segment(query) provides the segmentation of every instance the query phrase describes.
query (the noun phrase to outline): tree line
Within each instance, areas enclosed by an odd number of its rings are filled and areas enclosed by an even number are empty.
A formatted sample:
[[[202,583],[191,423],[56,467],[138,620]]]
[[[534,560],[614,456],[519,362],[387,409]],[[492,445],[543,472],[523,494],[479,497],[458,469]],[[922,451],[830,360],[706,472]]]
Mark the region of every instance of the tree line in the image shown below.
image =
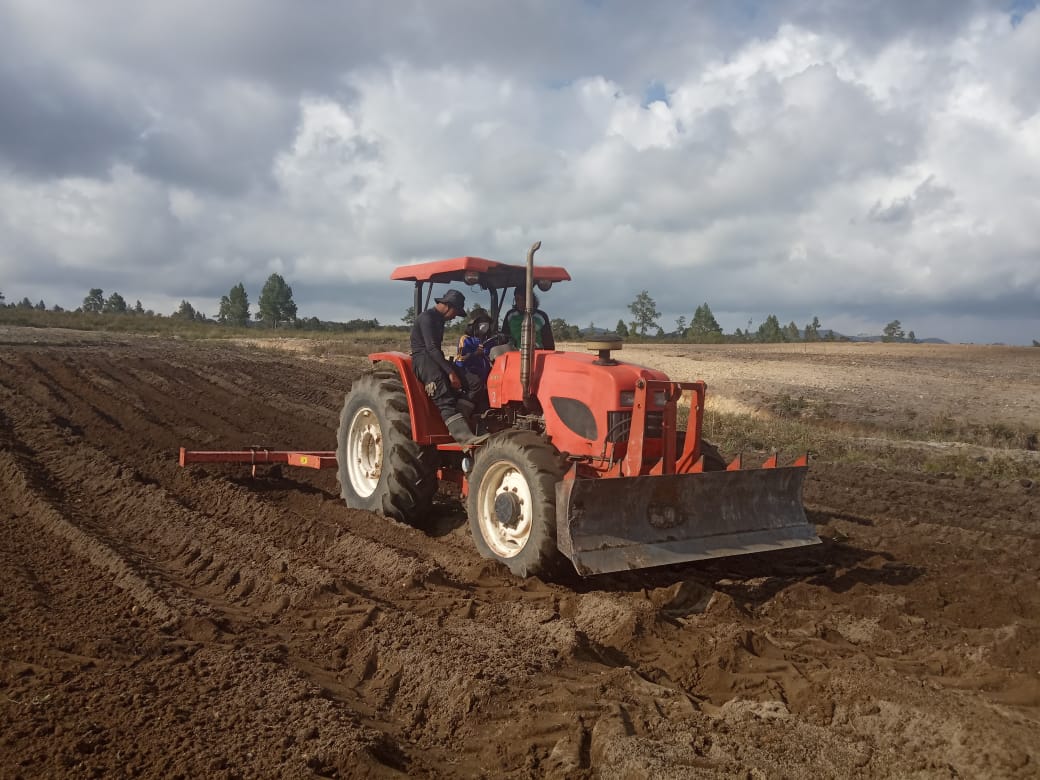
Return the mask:
[[[674,330],[668,333],[658,324],[662,314],[647,290],[642,290],[628,306],[630,319],[619,318],[614,329],[598,328],[592,322],[584,329],[559,317],[551,319],[551,328],[559,341],[578,340],[587,335],[615,334],[620,337],[637,340],[662,340],[698,343],[735,343],[746,342],[767,343],[845,340],[849,339],[823,328],[817,316],[800,328],[794,321],[782,326],[775,314],[770,314],[754,331],[750,320],[745,330],[739,327],[731,334],[725,334],[706,301],[697,307],[688,321],[684,314],[676,319]],[[383,326],[375,319],[355,319],[345,322],[323,321],[316,317],[299,317],[291,286],[277,273],[270,275],[260,291],[255,314],[243,283],[236,284],[220,299],[216,318],[210,318],[186,300],[182,300],[177,310],[167,316],[172,320],[246,327],[255,322],[270,328],[286,327],[319,331],[400,330],[401,326]],[[165,315],[144,309],[139,299],[131,307],[118,291],[106,296],[101,288],[91,288],[75,313],[140,316],[161,318]],[[914,330],[906,331],[898,319],[884,325],[881,336],[883,342],[917,342]],[[65,312],[61,306],[55,305],[49,309],[43,300],[34,303],[27,297],[16,303],[5,303],[5,295],[0,290],[0,308],[41,311]],[[402,321],[409,328],[416,314],[409,306]],[[1040,342],[1033,340],[1033,346],[1040,346]]]
[[[166,316],[172,320],[185,322],[212,323],[237,327],[247,327],[255,322],[267,327],[290,327],[313,330],[356,330],[379,328],[378,320],[352,320],[346,323],[324,322],[315,317],[299,318],[297,306],[293,299],[292,287],[277,273],[270,275],[261,290],[254,313],[244,285],[241,281],[220,298],[217,315],[211,318],[187,300],[182,300],[177,309],[168,315],[144,308],[139,299],[132,307],[120,292],[113,292],[106,296],[103,288],[91,288],[83,299],[81,306],[71,311],[75,314],[129,316],[160,318]],[[49,309],[43,300],[34,303],[27,298],[18,303],[4,304],[5,296],[0,291],[0,306],[25,310],[65,312],[63,307],[55,305]]]
[[[683,314],[676,319],[675,329],[669,334],[657,323],[662,316],[649,292],[643,289],[628,306],[631,318],[627,323],[623,318],[618,320],[614,333],[623,338],[654,339],[671,339],[696,343],[725,343],[740,342],[779,343],[783,342],[849,340],[831,330],[824,330],[817,316],[800,328],[794,320],[783,326],[776,315],[770,314],[754,331],[750,320],[746,329],[738,328],[731,334],[725,334],[706,301],[697,307],[688,321]],[[905,341],[916,342],[915,331],[905,332],[899,320],[894,320],[886,325],[882,333],[882,341],[889,342]]]
[[[268,278],[261,290],[255,320],[269,327],[277,327],[296,321],[297,310],[292,290],[281,275],[274,273]],[[139,299],[131,309],[120,293],[114,291],[106,299],[102,288],[92,288],[84,298],[80,311],[97,314],[131,314],[149,316],[156,316],[152,310],[144,310]],[[215,322],[232,326],[245,327],[251,323],[250,301],[244,285],[240,282],[221,297]],[[188,321],[207,322],[212,320],[186,300],[182,300],[177,310],[170,314],[170,318]]]
[[[658,322],[662,316],[649,292],[643,289],[628,307],[631,317],[627,322],[621,317],[613,330],[598,328],[592,322],[584,329],[560,317],[552,318],[550,323],[555,336],[559,341],[578,340],[586,336],[610,333],[632,340],[663,340],[702,343],[750,342],[771,343],[846,339],[822,328],[818,316],[801,328],[793,321],[782,327],[776,315],[769,314],[756,330],[738,328],[731,334],[725,334],[707,302],[697,307],[688,321],[685,316],[678,317],[673,331],[667,334]],[[377,330],[381,328],[377,319],[356,319],[345,322],[327,322],[314,317],[299,317],[292,288],[280,274],[270,274],[261,291],[254,311],[244,284],[239,282],[220,298],[217,315],[212,319],[187,300],[182,300],[169,319],[182,322],[211,323],[235,327],[247,327],[256,322],[265,327],[331,331]],[[140,299],[132,307],[118,291],[106,296],[102,288],[90,288],[79,308],[74,310],[76,314],[157,317],[164,316],[142,306]],[[916,341],[914,332],[905,333],[899,320],[895,320],[884,327],[882,341]],[[16,304],[8,304],[9,308],[48,311],[44,301],[34,303],[27,298]],[[401,321],[409,328],[415,317],[414,308],[409,306]],[[461,331],[464,323],[458,322],[448,328],[449,332]],[[55,305],[50,311],[63,313],[62,307]],[[482,309],[477,303],[471,313]],[[0,307],[5,299],[0,291]]]

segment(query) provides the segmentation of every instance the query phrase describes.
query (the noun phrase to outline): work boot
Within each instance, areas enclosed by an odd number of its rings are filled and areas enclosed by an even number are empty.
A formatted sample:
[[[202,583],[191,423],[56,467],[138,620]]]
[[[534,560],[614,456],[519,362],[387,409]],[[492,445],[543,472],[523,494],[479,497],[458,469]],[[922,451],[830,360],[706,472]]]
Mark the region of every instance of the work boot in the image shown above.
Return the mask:
[[[461,445],[466,445],[475,443],[475,437],[465,417],[462,414],[458,413],[444,420],[449,432],[455,441]]]

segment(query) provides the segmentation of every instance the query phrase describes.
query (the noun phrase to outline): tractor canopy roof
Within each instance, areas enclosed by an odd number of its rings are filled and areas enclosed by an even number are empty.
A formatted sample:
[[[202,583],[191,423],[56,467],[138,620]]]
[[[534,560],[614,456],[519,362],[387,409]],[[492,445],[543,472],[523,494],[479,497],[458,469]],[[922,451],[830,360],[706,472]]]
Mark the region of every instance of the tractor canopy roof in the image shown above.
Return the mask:
[[[500,289],[510,287],[524,287],[526,280],[526,265],[512,265],[477,257],[465,256],[456,258],[409,265],[396,268],[391,275],[392,280],[439,283],[462,282],[468,285],[479,285],[488,289]],[[535,265],[533,271],[534,284],[541,282],[548,284],[572,279],[564,267]]]

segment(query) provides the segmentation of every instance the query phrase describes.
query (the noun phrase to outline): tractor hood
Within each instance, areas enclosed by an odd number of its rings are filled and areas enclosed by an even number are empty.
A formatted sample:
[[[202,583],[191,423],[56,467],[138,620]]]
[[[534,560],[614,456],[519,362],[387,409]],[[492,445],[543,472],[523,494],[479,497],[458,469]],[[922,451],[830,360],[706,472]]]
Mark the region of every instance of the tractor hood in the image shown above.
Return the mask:
[[[600,455],[607,442],[617,440],[628,434],[624,422],[631,413],[633,391],[639,379],[668,380],[667,375],[660,371],[632,364],[611,361],[607,364],[594,355],[581,353],[535,350],[533,365],[533,393],[545,418],[547,431],[558,449],[576,455]],[[521,352],[513,351],[501,355],[495,360],[488,381],[489,401],[493,408],[524,400],[520,379]],[[649,409],[664,408],[664,398],[650,400]]]

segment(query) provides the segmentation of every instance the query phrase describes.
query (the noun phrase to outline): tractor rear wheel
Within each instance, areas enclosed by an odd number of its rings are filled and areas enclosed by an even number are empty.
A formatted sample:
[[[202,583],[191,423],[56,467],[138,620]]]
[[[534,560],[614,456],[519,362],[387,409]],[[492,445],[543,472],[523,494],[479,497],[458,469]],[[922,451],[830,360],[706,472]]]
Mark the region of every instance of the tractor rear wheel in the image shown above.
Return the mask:
[[[342,496],[349,507],[373,511],[406,523],[417,524],[428,513],[437,490],[437,451],[435,447],[421,447],[412,438],[412,429],[404,387],[396,371],[381,368],[364,374],[355,381],[344,401],[337,437],[338,478]]]
[[[469,482],[470,489],[467,506],[470,528],[477,549],[483,557],[498,560],[518,576],[547,575],[554,572],[563,559],[557,548],[556,517],[556,485],[563,477],[565,464],[559,452],[543,437],[531,431],[512,430],[493,435],[477,454]]]

